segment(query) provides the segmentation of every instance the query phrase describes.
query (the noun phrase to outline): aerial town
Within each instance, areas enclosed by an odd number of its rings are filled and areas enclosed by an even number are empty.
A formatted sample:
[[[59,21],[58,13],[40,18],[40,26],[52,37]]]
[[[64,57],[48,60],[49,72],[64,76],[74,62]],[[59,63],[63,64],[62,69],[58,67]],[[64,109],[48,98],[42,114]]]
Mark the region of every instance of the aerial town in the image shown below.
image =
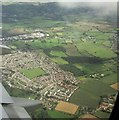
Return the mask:
[[[42,101],[44,105],[50,108],[52,108],[49,101],[58,102],[56,101],[63,100],[68,101],[70,97],[78,87],[77,84],[79,84],[79,83],[73,75],[72,73],[61,70],[55,63],[51,62],[47,56],[39,55],[35,54],[37,53],[24,52],[20,52],[19,50],[18,54],[16,51],[16,53],[3,56],[3,69],[4,67],[3,74],[3,81],[4,79],[4,75],[8,74],[8,85],[12,87],[17,87],[21,89],[33,91],[33,92],[41,95],[41,96],[40,100]],[[43,76],[30,79],[25,76],[20,71],[20,69],[26,68],[28,69],[37,68],[39,67],[44,70],[47,74]],[[12,74],[9,73],[13,72],[12,73]]]

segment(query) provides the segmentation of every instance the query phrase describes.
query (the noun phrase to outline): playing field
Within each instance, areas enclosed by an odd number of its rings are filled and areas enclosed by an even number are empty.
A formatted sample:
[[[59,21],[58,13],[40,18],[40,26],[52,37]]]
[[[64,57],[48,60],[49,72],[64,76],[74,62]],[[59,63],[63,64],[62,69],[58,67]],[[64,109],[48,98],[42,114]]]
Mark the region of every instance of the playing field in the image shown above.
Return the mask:
[[[74,104],[62,101],[59,101],[58,105],[56,106],[55,110],[67,113],[72,114],[74,115],[78,109],[80,107]]]
[[[44,71],[40,68],[34,68],[32,69],[22,69],[20,72],[27,77],[27,78],[32,79],[36,77],[42,76],[42,75],[46,74],[45,71]]]

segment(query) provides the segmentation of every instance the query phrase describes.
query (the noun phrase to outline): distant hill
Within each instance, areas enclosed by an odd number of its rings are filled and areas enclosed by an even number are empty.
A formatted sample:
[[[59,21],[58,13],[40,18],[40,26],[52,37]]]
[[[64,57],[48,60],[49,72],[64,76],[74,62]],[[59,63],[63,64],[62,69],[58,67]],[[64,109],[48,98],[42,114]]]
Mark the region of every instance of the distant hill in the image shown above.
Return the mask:
[[[66,9],[65,7],[60,7],[57,3],[53,2],[49,2],[51,3],[21,3],[7,4],[3,4],[2,10],[3,14],[3,23],[15,22],[26,19],[29,19],[33,17],[41,16],[46,18],[47,19],[58,20],[62,20],[62,21],[66,19],[67,16],[68,20],[72,20],[71,21],[79,19],[79,20],[82,19],[93,20],[91,19],[97,20],[101,20],[106,21],[110,23],[113,22],[115,23],[116,21],[116,13],[114,14],[109,14],[104,16],[100,15],[102,14],[100,10],[95,8],[95,9],[88,6],[84,7],[78,7],[70,9]]]

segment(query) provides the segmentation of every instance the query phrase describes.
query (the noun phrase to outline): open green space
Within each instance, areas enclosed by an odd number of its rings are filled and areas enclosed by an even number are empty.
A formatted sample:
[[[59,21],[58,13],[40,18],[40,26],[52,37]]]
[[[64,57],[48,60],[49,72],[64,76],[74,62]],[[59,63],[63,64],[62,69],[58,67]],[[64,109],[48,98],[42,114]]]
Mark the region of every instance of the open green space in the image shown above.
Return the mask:
[[[52,57],[51,60],[56,63],[59,64],[68,64],[68,62],[62,58],[58,57]]]
[[[66,49],[66,54],[70,56],[80,56],[80,54],[77,48],[74,44],[67,44],[62,46]]]
[[[74,74],[74,76],[78,77],[79,76],[87,74],[83,71],[75,67],[74,65],[70,64],[62,64],[64,65],[59,65],[61,69],[65,70],[66,71],[70,72]]]
[[[99,73],[103,71],[103,66],[102,68],[103,64],[93,64],[83,63],[85,64],[79,63],[75,63],[74,66],[83,71],[85,71],[86,74]]]
[[[101,81],[109,85],[113,85],[111,84],[117,83],[117,74],[115,73],[113,73],[109,75],[104,77],[104,78],[101,79]]]
[[[66,120],[70,120],[71,119],[67,119],[68,118],[73,118],[73,116],[69,115],[66,113],[61,112],[53,110],[48,110],[48,115],[52,118],[60,118],[61,120],[61,118],[65,120],[66,117],[66,119]]]
[[[85,106],[89,106],[93,108],[97,108],[98,105],[100,101],[100,96],[110,94],[115,93],[117,92],[108,85],[99,80],[85,80],[85,83],[84,81],[81,85],[80,83],[80,88],[76,90],[72,96],[71,95],[70,102],[74,103],[78,105]]]
[[[86,34],[90,36],[92,36],[96,38],[96,40],[108,40],[111,36],[112,38],[112,34],[110,33],[106,33],[98,31],[88,31]]]
[[[110,48],[106,47],[105,47],[102,45],[98,43],[95,43],[91,41],[87,41],[85,42],[80,42],[80,44],[76,44],[77,47],[79,51],[79,52],[83,53],[81,52],[86,52],[90,54],[91,55],[102,58],[111,58],[116,57],[116,55]]]
[[[30,79],[32,79],[36,77],[42,76],[47,73],[44,72],[46,71],[44,71],[40,68],[35,68],[31,69],[22,69],[20,72]]]
[[[53,50],[49,53],[53,56],[62,57],[67,57],[67,55],[62,51],[55,51]]]

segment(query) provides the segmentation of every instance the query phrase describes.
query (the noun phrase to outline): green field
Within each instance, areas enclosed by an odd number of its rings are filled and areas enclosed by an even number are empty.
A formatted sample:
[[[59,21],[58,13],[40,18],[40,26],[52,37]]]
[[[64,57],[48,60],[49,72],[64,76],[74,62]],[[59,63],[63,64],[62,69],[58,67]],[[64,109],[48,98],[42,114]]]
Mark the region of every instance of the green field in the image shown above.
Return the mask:
[[[117,74],[115,73],[113,73],[109,75],[104,77],[104,78],[101,79],[101,81],[109,85],[113,85],[111,84],[117,83]]]
[[[61,118],[65,120],[66,117],[66,120],[71,120],[67,118],[73,118],[73,116],[68,115],[68,114],[57,111],[53,110],[48,110],[48,115],[52,118]]]
[[[86,81],[85,79],[85,82],[81,84],[79,89],[76,91],[75,92],[71,97],[70,102],[74,103],[78,105],[85,106],[89,106],[93,108],[96,108],[98,105],[100,101],[100,96],[109,94],[116,93],[116,91],[114,90],[108,85],[104,83],[99,80],[88,80]]]
[[[41,68],[35,68],[31,69],[22,69],[20,72],[26,76],[27,78],[32,79],[36,77],[42,76],[46,74]]]
[[[74,44],[66,44],[68,45],[63,45],[63,46],[66,50],[66,54],[70,56],[80,56],[80,54],[77,48]]]
[[[76,44],[77,47],[80,53],[81,51],[81,53],[85,52],[89,53],[91,55],[102,58],[111,58],[116,57],[116,54],[109,48],[105,47],[102,45],[98,43],[94,43],[90,41],[85,41],[87,42],[83,42],[81,43],[80,41],[80,44]]]
[[[74,74],[74,76],[78,77],[78,76],[86,74],[85,72],[77,68],[73,65],[71,64],[62,64],[64,65],[59,65],[61,69],[66,70],[64,71],[68,71]]]
[[[55,51],[53,50],[49,53],[53,56],[62,57],[67,57],[67,56],[64,52],[60,51]]]
[[[56,63],[61,65],[62,64],[67,64],[69,63],[62,58],[58,57],[54,57],[50,59],[52,60],[52,61]]]
[[[89,63],[85,64],[87,63],[81,64],[83,63],[75,63],[74,66],[78,68],[80,70],[85,71],[85,73],[89,75],[89,74],[96,73],[103,71],[104,68],[102,66],[104,65],[100,64],[87,64]]]
[[[87,32],[87,35],[92,36],[93,36],[98,40],[108,40],[111,36],[112,38],[112,34],[108,33],[104,33],[99,31],[91,31]]]

